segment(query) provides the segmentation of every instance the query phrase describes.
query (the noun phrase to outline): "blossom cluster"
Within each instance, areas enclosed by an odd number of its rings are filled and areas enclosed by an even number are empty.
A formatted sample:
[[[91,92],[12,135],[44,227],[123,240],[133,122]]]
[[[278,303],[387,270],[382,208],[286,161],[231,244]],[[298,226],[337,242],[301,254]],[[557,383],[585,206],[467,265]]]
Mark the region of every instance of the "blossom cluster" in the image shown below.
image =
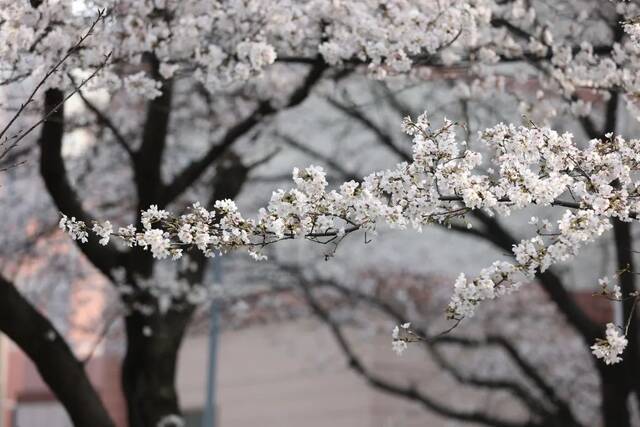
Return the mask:
[[[628,22],[624,24],[624,27],[625,31],[630,37],[633,42],[640,44],[640,23],[636,21],[634,22]]]
[[[403,1],[385,3],[369,0],[308,0],[304,1],[282,0],[267,2],[260,0],[217,2],[198,0],[171,2],[150,0],[136,1],[107,0],[99,4],[107,11],[105,21],[77,55],[47,84],[62,88],[73,85],[64,72],[93,69],[108,52],[112,52],[112,64],[132,64],[124,74],[120,65],[107,67],[92,84],[111,90],[126,89],[128,93],[153,98],[160,94],[158,80],[189,74],[211,91],[229,88],[259,75],[279,57],[288,60],[301,57],[304,62],[321,56],[328,65],[337,65],[346,61],[370,64],[368,69],[377,77],[408,72],[416,57],[433,54],[445,46],[456,46],[476,38],[476,28],[488,24],[491,2],[486,0],[460,1],[451,0]],[[11,64],[11,69],[0,69],[0,80],[42,73],[75,43],[76,37],[87,28],[95,12],[82,2],[44,2],[36,9],[27,2],[0,1],[0,54],[5,64]],[[141,71],[142,67],[136,67],[150,52],[158,59],[159,78]]]
[[[606,339],[598,339],[596,343],[591,348],[593,353],[597,358],[601,359],[608,365],[619,363],[622,360],[620,356],[623,352],[627,345],[628,341],[621,332],[619,327],[612,323],[608,323],[606,327]]]
[[[411,340],[408,338],[410,335],[410,323],[404,323],[404,324],[395,326],[392,331],[392,349],[396,354],[401,355],[408,347],[407,343]]]
[[[521,284],[521,278],[532,279],[537,271],[543,272],[552,265],[569,259],[577,254],[582,245],[594,240],[612,227],[607,218],[598,217],[592,210],[582,210],[577,212],[566,211],[558,223],[558,230],[545,240],[543,236],[539,235],[529,239],[525,239],[513,247],[513,253],[516,262],[512,263],[501,261],[494,262],[492,266],[482,270],[476,278],[468,281],[463,273],[457,279],[454,286],[454,294],[448,308],[448,316],[453,319],[459,319],[473,316],[477,304],[483,300],[496,298],[516,290]]]
[[[69,234],[69,235],[73,240],[77,240],[83,243],[88,242],[88,233],[86,229],[86,225],[84,222],[76,220],[75,217],[68,218],[67,216],[63,214],[59,222],[59,228]],[[97,229],[102,229],[103,227],[98,226],[98,228],[94,228],[94,232]],[[102,233],[97,235],[102,236]]]
[[[598,279],[598,285],[600,286],[600,290],[598,294],[599,295],[605,296],[613,300],[621,300],[623,295],[622,294],[621,287],[618,285],[614,285],[610,288],[610,281],[608,277],[605,277]]]
[[[375,0],[294,0],[215,2],[192,0],[179,2],[106,0],[100,3],[107,10],[104,24],[97,27],[93,35],[47,84],[64,89],[73,85],[67,73],[92,70],[111,52],[113,61],[92,82],[93,86],[115,91],[122,88],[129,94],[152,98],[160,94],[161,80],[190,75],[211,91],[234,89],[260,75],[273,63],[306,63],[321,58],[327,65],[364,64],[372,76],[378,78],[408,73],[418,65],[473,65],[472,74],[491,81],[491,76],[506,72],[493,67],[504,61],[542,62],[545,67],[532,67],[545,90],[562,92],[576,115],[589,112],[590,102],[580,99],[579,91],[587,88],[596,91],[622,88],[631,100],[640,87],[636,74],[640,68],[637,21],[638,7],[631,2],[617,2],[616,13],[626,20],[624,26],[627,35],[623,40],[612,42],[609,49],[597,49],[598,36],[585,38],[578,23],[588,27],[599,13],[589,5],[561,15],[545,13],[543,7],[520,0],[505,2],[494,0],[436,0],[380,2]],[[76,43],[96,14],[83,3],[66,1],[44,2],[36,9],[27,2],[0,1],[0,55],[7,66],[0,67],[0,82],[40,76]],[[157,75],[153,77],[141,64],[150,52],[158,60]],[[566,27],[569,31],[551,31]]]

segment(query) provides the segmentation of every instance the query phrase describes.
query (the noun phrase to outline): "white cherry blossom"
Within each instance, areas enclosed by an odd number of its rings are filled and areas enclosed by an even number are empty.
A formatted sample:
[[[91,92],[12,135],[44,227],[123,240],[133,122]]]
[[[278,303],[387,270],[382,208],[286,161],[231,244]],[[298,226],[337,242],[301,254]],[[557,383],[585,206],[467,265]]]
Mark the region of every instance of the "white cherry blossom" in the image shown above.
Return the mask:
[[[620,356],[623,352],[627,345],[628,341],[621,332],[618,326],[612,323],[608,323],[606,329],[606,339],[600,339],[591,347],[593,355],[604,362],[608,365],[619,363],[622,360]]]

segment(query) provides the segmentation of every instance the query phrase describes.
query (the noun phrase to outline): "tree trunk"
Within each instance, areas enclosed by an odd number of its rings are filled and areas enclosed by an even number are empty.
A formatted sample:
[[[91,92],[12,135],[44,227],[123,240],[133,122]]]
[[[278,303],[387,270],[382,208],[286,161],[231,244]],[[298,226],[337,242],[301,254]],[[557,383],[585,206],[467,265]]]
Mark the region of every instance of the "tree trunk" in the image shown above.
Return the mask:
[[[129,427],[155,427],[162,419],[171,415],[181,415],[175,384],[178,351],[185,332],[193,313],[193,307],[189,306],[179,310],[171,310],[165,314],[156,313],[146,316],[136,311],[125,318],[127,341],[127,350],[123,364],[122,379],[123,389],[128,406]],[[168,422],[162,427],[170,427],[174,425]]]
[[[639,349],[636,328],[636,318],[633,307],[633,299],[627,297],[635,291],[635,272],[633,254],[633,242],[630,223],[617,220],[613,220],[617,267],[622,292],[625,299],[622,303],[623,313],[623,323],[629,322],[628,339],[629,343],[622,356],[623,360],[619,364],[612,366],[606,366],[600,361],[596,361],[601,382],[602,412],[605,427],[625,427],[631,425],[629,406],[629,398],[637,381],[638,371],[638,353]]]
[[[630,413],[628,407],[630,389],[626,385],[627,380],[624,374],[624,370],[622,366],[608,366],[600,367],[599,371],[601,382],[602,409],[603,423],[604,427],[631,427]]]

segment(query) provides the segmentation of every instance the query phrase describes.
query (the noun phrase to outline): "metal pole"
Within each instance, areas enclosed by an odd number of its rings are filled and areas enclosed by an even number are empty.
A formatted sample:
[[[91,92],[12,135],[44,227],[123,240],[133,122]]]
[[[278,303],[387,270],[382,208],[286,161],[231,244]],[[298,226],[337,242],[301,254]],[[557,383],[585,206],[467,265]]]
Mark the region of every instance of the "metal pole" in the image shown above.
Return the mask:
[[[219,328],[219,308],[216,301],[212,300],[210,311],[209,344],[208,370],[207,375],[206,395],[205,408],[202,420],[202,427],[216,427],[216,417],[215,394],[216,378],[217,356]],[[212,261],[213,274],[212,277],[214,283],[218,284],[222,284],[222,264],[220,256],[215,256]]]

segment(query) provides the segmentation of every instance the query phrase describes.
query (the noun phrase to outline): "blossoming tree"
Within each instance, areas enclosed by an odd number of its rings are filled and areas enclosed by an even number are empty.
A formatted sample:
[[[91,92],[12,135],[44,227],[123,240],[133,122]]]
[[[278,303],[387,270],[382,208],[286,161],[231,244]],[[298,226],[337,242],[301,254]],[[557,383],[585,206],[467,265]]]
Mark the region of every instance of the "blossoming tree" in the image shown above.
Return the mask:
[[[176,353],[195,306],[207,297],[202,281],[207,257],[243,249],[260,260],[267,245],[299,237],[335,246],[352,233],[372,233],[381,225],[419,230],[435,223],[472,232],[476,222],[485,238],[513,253],[513,260],[496,262],[473,277],[459,276],[446,315],[458,321],[473,315],[482,302],[511,292],[536,275],[597,356],[609,364],[622,361],[618,368],[602,368],[604,417],[606,425],[628,425],[627,396],[637,392],[638,347],[634,309],[636,300],[630,224],[637,216],[637,141],[615,134],[620,106],[635,111],[638,59],[636,6],[631,3],[609,4],[602,10],[587,1],[561,2],[561,14],[553,6],[483,0],[469,1],[380,2],[338,1],[213,3],[193,0],[173,5],[163,1],[104,2],[105,18],[93,37],[47,83],[43,111],[45,119],[40,138],[40,170],[48,193],[63,216],[60,225],[74,238],[89,261],[115,285],[129,311],[125,318],[128,346],[123,368],[123,387],[128,402],[130,426],[151,425],[179,410],[174,385]],[[398,76],[410,82],[450,77],[467,82],[462,91],[495,91],[510,85],[511,94],[524,102],[536,93],[527,114],[534,120],[523,126],[497,124],[480,132],[481,150],[469,148],[456,122],[432,123],[429,115],[403,121],[403,129],[414,140],[411,154],[391,144],[405,162],[330,189],[321,167],[294,169],[294,189],[277,191],[257,216],[243,217],[234,203],[252,167],[241,156],[280,113],[301,104],[312,91],[329,91],[353,74],[363,73],[376,80]],[[92,3],[31,1],[2,3],[2,82],[6,85],[26,84],[44,74],[73,43],[95,14]],[[613,227],[619,251],[620,289],[603,286],[603,295],[622,302],[625,322],[602,330],[578,311],[550,267],[569,258]],[[114,200],[135,199],[133,210],[90,212],[77,191],[61,150],[68,126],[87,129],[93,141],[106,140],[110,148],[96,154],[115,161],[107,169],[121,173],[129,185]],[[563,209],[559,221],[532,220],[533,237],[517,241],[495,219],[533,206]],[[62,101],[109,55],[109,64],[91,81],[90,88],[108,102],[79,91],[91,120],[64,114]],[[153,285],[161,268],[156,259],[189,257],[176,267],[180,285],[167,294]],[[557,132],[538,123],[557,113],[575,115],[587,138]],[[116,213],[133,224],[115,228],[111,222],[93,220]],[[351,117],[383,137],[375,123],[351,111]],[[398,328],[394,346],[403,350],[408,338]],[[186,208],[193,196],[205,201]],[[164,209],[172,205],[175,215]]]

